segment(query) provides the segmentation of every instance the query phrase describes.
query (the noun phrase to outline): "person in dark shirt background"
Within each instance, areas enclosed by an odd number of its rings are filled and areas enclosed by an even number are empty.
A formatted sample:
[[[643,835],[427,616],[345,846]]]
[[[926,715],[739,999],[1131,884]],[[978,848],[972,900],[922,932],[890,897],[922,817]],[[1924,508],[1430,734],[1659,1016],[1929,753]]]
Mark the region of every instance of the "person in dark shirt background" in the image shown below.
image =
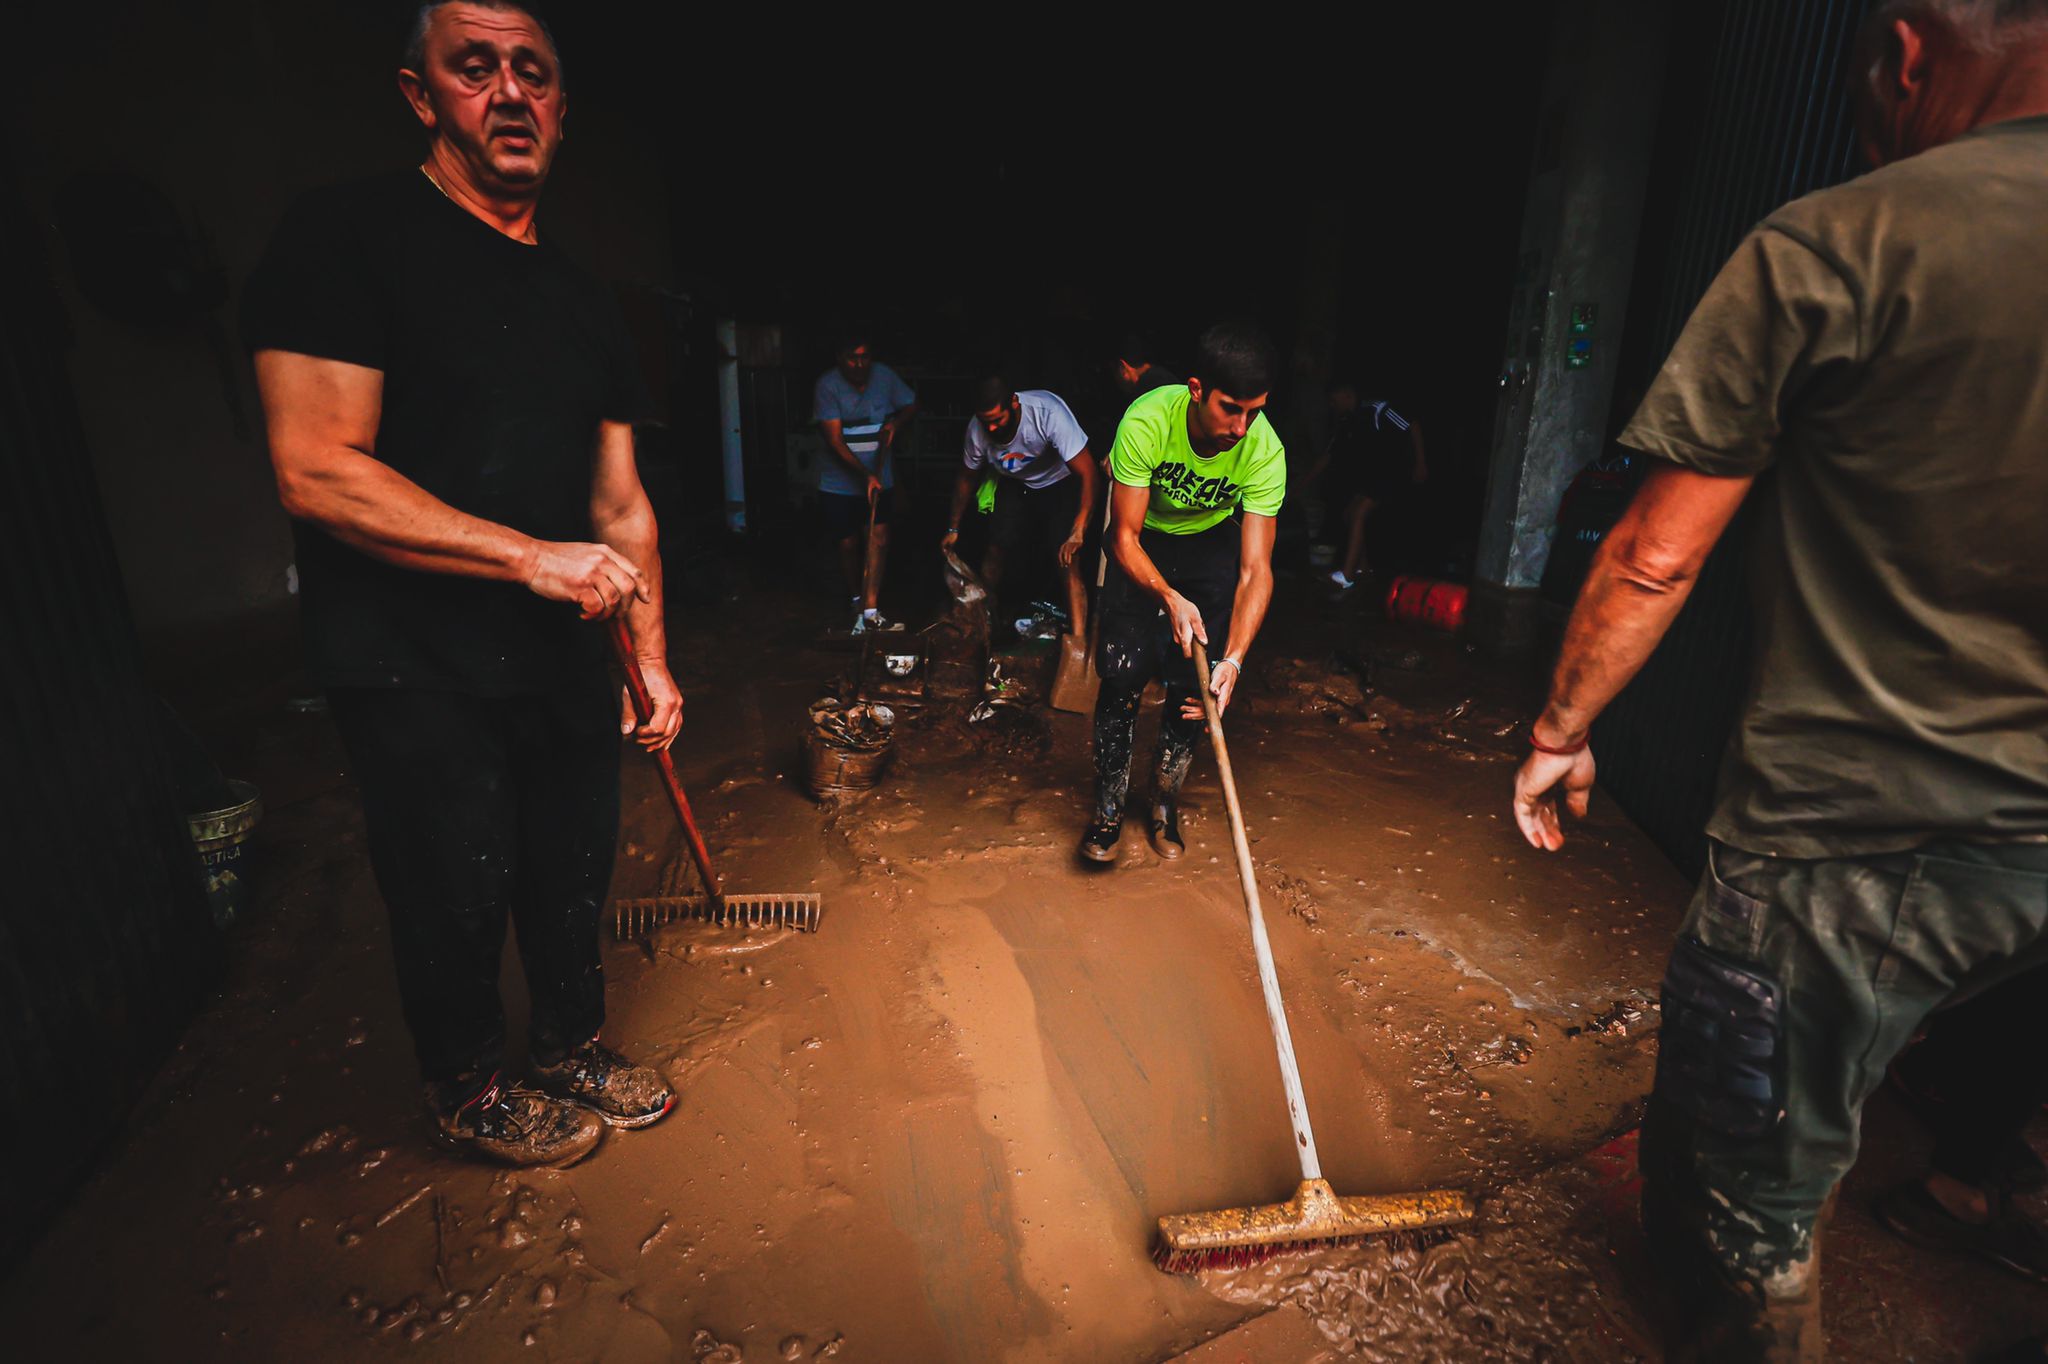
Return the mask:
[[[1185,386],[1185,378],[1162,365],[1156,359],[1155,348],[1149,339],[1131,332],[1120,339],[1112,367],[1111,378],[1125,404],[1160,387]]]
[[[398,80],[430,138],[423,165],[310,194],[286,215],[245,293],[244,334],[254,356],[281,501],[295,523],[309,668],[328,696],[364,805],[372,865],[389,912],[401,999],[439,1138],[460,1151],[516,1165],[566,1165],[596,1148],[606,1123],[633,1128],[659,1120],[674,1103],[669,1083],[596,1040],[605,1013],[598,926],[617,841],[619,734],[663,749],[681,728],[681,697],[666,665],[656,521],[636,471],[633,422],[647,416],[647,399],[613,299],[536,227],[536,205],[561,139],[564,96],[559,55],[544,24],[508,0],[423,5]],[[507,1076],[498,974],[508,918],[513,919],[531,1000],[532,1087]],[[655,705],[646,725],[614,708],[602,621],[623,615]]]
[[[1319,484],[1325,506],[1337,514],[1335,523],[1346,536],[1343,558],[1327,578],[1342,591],[1355,586],[1365,567],[1365,530],[1372,511],[1402,489],[1427,480],[1427,463],[1421,428],[1383,399],[1362,400],[1358,386],[1345,380],[1332,385],[1328,393],[1332,424],[1323,455],[1311,471],[1310,482]]]

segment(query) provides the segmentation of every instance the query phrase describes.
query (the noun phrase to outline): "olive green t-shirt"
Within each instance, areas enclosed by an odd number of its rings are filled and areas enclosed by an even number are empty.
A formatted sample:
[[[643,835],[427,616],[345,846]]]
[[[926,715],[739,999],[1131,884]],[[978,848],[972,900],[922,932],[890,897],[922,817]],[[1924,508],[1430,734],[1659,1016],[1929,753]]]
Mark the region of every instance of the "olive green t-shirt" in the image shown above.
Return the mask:
[[[1794,857],[1848,856],[1908,849],[1938,838],[2002,841],[2048,837],[2048,117],[2005,122],[1782,207],[1749,235],[1707,292],[1621,441],[1712,476],[1763,474],[1752,551],[1759,647],[1749,696],[1725,763],[1710,836],[1748,851]]]
[[[1202,457],[1193,450],[1186,430],[1190,390],[1185,385],[1155,389],[1133,401],[1119,424],[1108,462],[1115,483],[1152,490],[1143,527],[1172,534],[1192,534],[1211,528],[1229,517],[1241,505],[1246,512],[1277,516],[1285,497],[1286,477],[1284,445],[1262,412],[1255,414],[1245,436],[1236,446],[1213,457]]]

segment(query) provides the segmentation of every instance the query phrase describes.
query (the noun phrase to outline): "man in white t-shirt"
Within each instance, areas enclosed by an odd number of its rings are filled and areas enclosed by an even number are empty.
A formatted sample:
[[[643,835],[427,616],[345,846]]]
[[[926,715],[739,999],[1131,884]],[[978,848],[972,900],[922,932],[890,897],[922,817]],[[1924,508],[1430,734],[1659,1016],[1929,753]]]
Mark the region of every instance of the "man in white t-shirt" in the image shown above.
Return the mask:
[[[1041,553],[1055,561],[1064,585],[1071,631],[1083,633],[1087,604],[1080,552],[1098,499],[1100,475],[1083,430],[1065,401],[1047,390],[1013,391],[1001,376],[989,376],[977,387],[974,414],[967,424],[961,470],[958,474],[943,546],[955,544],[966,508],[986,475],[996,476],[990,544],[983,563],[983,576],[991,593],[997,589],[1007,565]]]

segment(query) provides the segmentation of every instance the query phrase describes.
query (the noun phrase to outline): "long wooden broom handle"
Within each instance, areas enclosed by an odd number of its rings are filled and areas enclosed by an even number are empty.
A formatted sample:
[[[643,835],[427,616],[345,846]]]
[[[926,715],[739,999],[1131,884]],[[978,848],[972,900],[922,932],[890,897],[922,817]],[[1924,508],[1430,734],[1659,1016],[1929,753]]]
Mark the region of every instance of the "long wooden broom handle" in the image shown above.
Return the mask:
[[[1273,1033],[1304,1181],[1320,1180],[1320,1165],[1266,928],[1246,830],[1220,716],[1212,694],[1210,669],[1204,646],[1198,640],[1193,643],[1200,698],[1217,761],[1268,1018]]]
[[[708,895],[715,900],[722,895],[722,886],[712,867],[708,852],[676,773],[670,751],[665,747],[655,752],[665,789],[686,833],[686,839]],[[608,626],[614,652],[624,672],[626,684],[639,721],[644,725],[652,718],[652,702],[643,675],[633,651],[631,638],[623,618],[614,616]]]

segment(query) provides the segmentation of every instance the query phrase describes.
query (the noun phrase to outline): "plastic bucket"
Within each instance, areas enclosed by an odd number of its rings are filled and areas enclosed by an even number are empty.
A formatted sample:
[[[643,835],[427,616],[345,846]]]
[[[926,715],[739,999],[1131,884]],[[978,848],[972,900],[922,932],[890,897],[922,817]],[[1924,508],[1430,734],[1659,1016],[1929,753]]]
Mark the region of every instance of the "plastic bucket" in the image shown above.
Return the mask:
[[[1462,627],[1468,599],[1468,588],[1461,584],[1402,575],[1392,580],[1386,598],[1386,613],[1390,620],[1419,624],[1446,632],[1455,632]]]
[[[245,906],[248,891],[242,875],[243,845],[262,817],[260,791],[250,782],[229,778],[228,785],[239,801],[221,809],[187,815],[189,831],[204,866],[207,894],[216,924],[223,927],[231,923]]]

